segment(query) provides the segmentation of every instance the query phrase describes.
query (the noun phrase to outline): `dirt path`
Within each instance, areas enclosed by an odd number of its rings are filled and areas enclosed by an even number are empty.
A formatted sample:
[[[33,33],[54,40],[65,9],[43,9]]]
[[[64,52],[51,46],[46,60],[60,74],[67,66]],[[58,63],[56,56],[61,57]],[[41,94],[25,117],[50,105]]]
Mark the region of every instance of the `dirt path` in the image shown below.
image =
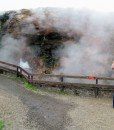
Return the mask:
[[[107,98],[97,99],[99,98],[93,98],[89,97],[89,98],[73,96],[68,96],[55,94],[51,94],[46,92],[39,92],[36,94],[27,90],[22,87],[22,84],[20,84],[12,80],[7,78],[6,80],[4,76],[0,76],[0,117],[1,117],[5,120],[5,124],[6,124],[5,130],[114,130],[114,110],[112,107],[112,100]]]
[[[66,123],[67,125],[67,113],[71,106],[69,105],[71,104],[64,103],[62,100],[56,99],[53,97],[48,96],[46,95],[36,94],[25,89],[18,83],[10,79],[6,79],[2,76],[0,76],[0,109],[2,118],[7,122],[7,126],[6,129],[9,130],[33,130],[63,130],[65,125]]]
[[[68,96],[66,97],[60,97],[57,99],[61,99],[65,102],[73,104],[73,109],[70,109],[67,114],[72,120],[70,124],[65,128],[68,130],[114,130],[114,109],[112,107],[112,99],[106,98],[98,98],[84,97],[80,97]]]

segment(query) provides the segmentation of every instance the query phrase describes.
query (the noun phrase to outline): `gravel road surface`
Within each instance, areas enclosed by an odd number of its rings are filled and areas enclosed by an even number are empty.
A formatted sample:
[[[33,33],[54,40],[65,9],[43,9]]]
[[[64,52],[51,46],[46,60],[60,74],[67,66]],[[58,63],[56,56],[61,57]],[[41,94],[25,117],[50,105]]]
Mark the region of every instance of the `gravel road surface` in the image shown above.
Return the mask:
[[[4,130],[114,130],[114,110],[112,107],[112,99],[108,98],[103,98],[83,97],[63,95],[45,92],[41,92],[35,93],[27,90],[23,87],[22,83],[12,80],[4,76],[0,76],[0,118],[2,118],[5,122],[5,126]]]

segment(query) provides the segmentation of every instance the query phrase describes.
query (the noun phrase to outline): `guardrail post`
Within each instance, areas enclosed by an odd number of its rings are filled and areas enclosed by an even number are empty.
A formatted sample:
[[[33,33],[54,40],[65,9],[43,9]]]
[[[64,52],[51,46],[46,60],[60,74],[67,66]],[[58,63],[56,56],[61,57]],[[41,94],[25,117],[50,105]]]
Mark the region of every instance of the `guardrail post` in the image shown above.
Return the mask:
[[[28,76],[28,82],[29,84],[30,77],[29,73]]]
[[[19,77],[19,67],[17,65],[17,77]]]
[[[98,78],[96,78],[96,84],[98,84]]]
[[[96,98],[99,94],[99,88],[97,86],[95,89],[95,96]],[[96,78],[96,84],[98,84],[98,78]]]
[[[31,83],[33,83],[33,75],[31,75]]]
[[[62,82],[64,82],[64,79],[62,75],[60,78],[61,83]],[[61,89],[61,91],[64,91],[65,87],[64,84]]]
[[[99,88],[97,86],[95,89],[95,96],[96,98],[99,94]]]

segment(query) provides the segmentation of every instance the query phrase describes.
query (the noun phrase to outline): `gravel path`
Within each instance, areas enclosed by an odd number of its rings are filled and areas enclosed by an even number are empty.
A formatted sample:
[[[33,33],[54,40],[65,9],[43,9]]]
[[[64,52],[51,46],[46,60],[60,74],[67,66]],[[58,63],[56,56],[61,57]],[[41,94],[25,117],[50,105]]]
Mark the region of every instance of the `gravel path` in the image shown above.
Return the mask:
[[[114,130],[114,110],[112,107],[112,100],[108,98],[101,98],[101,99],[89,97],[88,98],[75,96],[68,96],[55,94],[51,94],[46,92],[39,92],[36,94],[32,92],[27,90],[19,83],[3,76],[0,76],[0,117],[4,119],[5,121],[5,130]]]
[[[66,97],[61,97],[57,98],[59,99],[63,98],[61,99],[65,102],[73,104],[73,109],[70,109],[67,114],[72,120],[70,124],[65,128],[68,130],[114,130],[114,109],[112,107],[112,99],[108,98],[101,98],[81,97],[68,96]]]
[[[71,107],[71,105],[59,99],[56,99],[47,95],[40,94],[36,94],[32,92],[25,89],[21,84],[6,77],[2,76],[0,76],[0,108],[1,116],[6,122],[6,129],[8,130],[12,129],[10,130],[63,130],[66,125],[64,124],[68,124],[69,119],[67,117],[67,113],[68,111]]]

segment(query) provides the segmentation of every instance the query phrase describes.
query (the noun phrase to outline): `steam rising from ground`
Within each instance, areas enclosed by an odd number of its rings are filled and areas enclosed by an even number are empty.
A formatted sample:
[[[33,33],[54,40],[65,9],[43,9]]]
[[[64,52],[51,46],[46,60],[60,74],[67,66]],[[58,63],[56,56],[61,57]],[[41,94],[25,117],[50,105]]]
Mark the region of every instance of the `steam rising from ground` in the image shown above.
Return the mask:
[[[31,15],[24,21],[30,23],[30,27],[29,25],[22,28],[21,33],[25,32],[34,34],[35,33],[39,33],[35,28],[33,23],[32,22],[33,20],[37,21],[39,28],[44,28],[47,32],[51,28],[55,28],[56,30],[62,34],[64,33],[71,37],[73,37],[73,40],[69,40],[63,43],[65,48],[61,48],[55,52],[56,56],[60,56],[60,67],[55,69],[52,73],[58,73],[82,75],[89,75],[87,74],[111,76],[111,65],[114,58],[114,14],[108,13],[110,14],[99,14],[95,12],[92,12],[88,10],[84,10],[62,9],[52,9],[54,8],[48,9],[50,8],[42,9],[41,8],[37,10],[32,10],[32,15]],[[3,46],[0,52],[0,59],[4,59],[7,63],[10,59],[10,62],[14,62],[15,60],[19,62],[20,58],[22,58],[22,49],[27,47],[25,43],[25,38],[21,37],[19,40],[13,39],[11,36],[7,35],[3,37],[2,42],[2,46]],[[16,57],[15,59],[15,55],[16,53]]]
[[[19,66],[25,69],[30,69],[30,67],[27,61],[24,62],[21,58],[20,61]]]
[[[26,48],[26,44],[25,40],[27,40],[23,37],[22,37],[19,39],[14,39],[12,35],[7,34],[2,38],[1,45],[0,56],[0,60],[10,63],[14,64],[18,64],[18,63],[20,59],[20,57],[22,57],[24,52],[22,51]]]
[[[54,73],[72,74],[77,75],[88,75],[111,76],[112,74],[111,65],[114,58],[114,37],[113,39],[114,31],[114,14],[112,14],[104,15],[93,12],[85,11],[68,12],[65,14],[60,13],[62,14],[59,17],[61,22],[54,22],[54,26],[60,31],[67,32],[68,35],[72,36],[76,39],[72,41],[68,41],[64,43],[64,49],[60,49],[58,54],[59,54],[61,58],[60,61],[60,68],[54,71]]]
[[[18,65],[23,68],[27,70],[31,69],[30,68],[29,64],[27,61],[23,61],[27,58],[24,56],[28,47],[26,44],[26,39],[24,37],[20,37],[19,39],[12,38],[14,37],[11,35],[6,34],[2,39],[1,43],[0,58],[1,61],[4,61],[9,63]]]

